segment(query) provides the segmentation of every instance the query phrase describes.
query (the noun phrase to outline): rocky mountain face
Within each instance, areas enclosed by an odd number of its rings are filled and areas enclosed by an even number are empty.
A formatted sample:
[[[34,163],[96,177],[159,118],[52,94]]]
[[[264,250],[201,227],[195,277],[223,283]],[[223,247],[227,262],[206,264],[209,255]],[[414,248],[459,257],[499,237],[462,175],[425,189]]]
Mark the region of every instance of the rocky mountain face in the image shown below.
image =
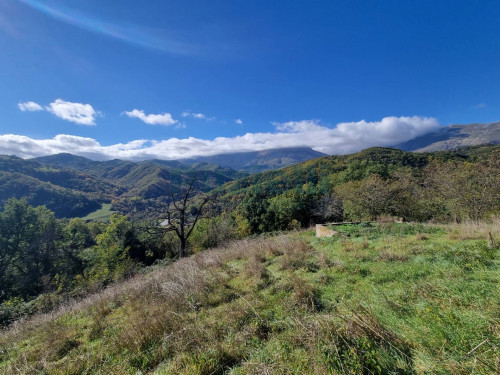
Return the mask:
[[[462,147],[490,144],[500,144],[500,122],[493,122],[495,123],[483,124],[453,125],[442,128],[436,132],[424,135],[395,146],[395,147],[406,151],[427,152],[453,150]]]

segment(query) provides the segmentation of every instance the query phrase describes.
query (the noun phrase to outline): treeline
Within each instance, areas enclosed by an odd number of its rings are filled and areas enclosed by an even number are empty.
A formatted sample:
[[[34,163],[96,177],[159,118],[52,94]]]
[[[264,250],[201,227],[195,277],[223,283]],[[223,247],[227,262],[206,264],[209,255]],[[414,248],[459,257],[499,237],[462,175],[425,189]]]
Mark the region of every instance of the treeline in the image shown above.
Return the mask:
[[[414,154],[392,149],[370,149],[354,155],[322,158],[284,169],[254,176],[228,184],[221,194],[226,206],[235,212],[239,228],[244,228],[249,234],[306,227],[314,223],[353,220],[373,220],[382,216],[392,216],[411,221],[459,221],[467,219],[477,220],[500,212],[500,147],[482,147],[454,152],[447,152],[428,154]]]

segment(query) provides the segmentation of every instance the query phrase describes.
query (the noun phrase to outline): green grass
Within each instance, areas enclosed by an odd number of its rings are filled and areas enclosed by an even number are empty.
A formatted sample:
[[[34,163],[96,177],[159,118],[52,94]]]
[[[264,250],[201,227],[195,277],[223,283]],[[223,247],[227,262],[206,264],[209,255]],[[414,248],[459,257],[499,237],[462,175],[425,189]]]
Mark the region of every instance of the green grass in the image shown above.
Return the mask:
[[[82,217],[82,220],[106,221],[109,221],[114,211],[111,210],[111,203],[106,203],[102,204],[101,208],[91,213],[84,217]]]
[[[48,316],[36,317],[0,334],[0,372],[36,374],[111,374],[367,374],[493,374],[499,372],[500,320],[500,249],[490,249],[482,233],[491,231],[499,239],[498,227],[477,230],[464,235],[460,227],[402,224],[336,227],[343,235],[330,238],[315,238],[313,231],[241,241],[226,249],[207,251],[165,267],[158,268]]]

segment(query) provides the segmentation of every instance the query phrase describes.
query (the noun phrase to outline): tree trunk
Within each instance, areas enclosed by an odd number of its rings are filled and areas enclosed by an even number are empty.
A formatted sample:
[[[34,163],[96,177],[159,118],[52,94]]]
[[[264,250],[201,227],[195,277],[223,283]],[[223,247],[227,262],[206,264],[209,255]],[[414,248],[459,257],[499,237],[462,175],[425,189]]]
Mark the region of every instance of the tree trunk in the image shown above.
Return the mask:
[[[180,238],[180,246],[179,257],[181,258],[186,257],[186,250],[187,240],[184,238]]]

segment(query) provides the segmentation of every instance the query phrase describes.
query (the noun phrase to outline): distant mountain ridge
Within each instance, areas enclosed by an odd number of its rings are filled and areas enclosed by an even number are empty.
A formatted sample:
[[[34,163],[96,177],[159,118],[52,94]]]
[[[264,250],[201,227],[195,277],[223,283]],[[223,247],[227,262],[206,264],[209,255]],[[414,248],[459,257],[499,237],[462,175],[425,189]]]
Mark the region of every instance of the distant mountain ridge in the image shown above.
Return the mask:
[[[126,161],[117,159],[105,161],[94,161],[83,157],[65,153],[39,157],[31,159],[42,163],[61,168],[66,168],[75,169],[88,172],[91,171],[99,171],[101,178],[106,176],[114,178],[120,173],[124,173],[138,164],[154,164],[174,168],[186,169],[186,168],[216,171],[222,172],[226,175],[230,170],[237,171],[243,171],[247,173],[256,173],[264,171],[277,169],[320,157],[327,155],[307,147],[294,147],[292,148],[285,148],[271,149],[259,151],[218,154],[211,156],[202,156],[188,159],[168,160],[162,160],[156,159],[139,162]]]
[[[500,122],[492,122],[494,123],[480,124],[454,125],[443,127],[435,132],[424,135],[395,146],[397,148],[405,151],[422,152],[428,152],[454,150],[462,147],[483,145],[490,144],[500,144]]]
[[[112,203],[112,211],[139,217],[155,204],[168,201],[170,194],[180,191],[193,178],[198,178],[200,190],[207,192],[214,189],[230,200],[233,195],[244,196],[247,187],[253,186],[263,191],[279,193],[312,182],[326,188],[337,178],[345,180],[358,179],[365,168],[372,173],[383,174],[395,166],[410,166],[418,169],[427,163],[426,155],[387,148],[370,148],[356,154],[337,156],[328,156],[310,159],[319,154],[309,149],[292,149],[294,155],[309,158],[304,162],[294,164],[285,168],[264,171],[250,176],[248,172],[240,171],[202,161],[173,161],[151,160],[138,163],[124,160],[96,161],[69,154],[59,154],[26,160],[13,156],[0,156],[0,206],[12,197],[19,198],[26,197],[31,205],[45,205],[60,217],[83,216],[98,209],[104,203]],[[271,150],[267,152],[248,153],[237,160],[232,160],[233,165],[266,168],[279,166],[289,161],[284,150]],[[434,153],[435,157],[443,158],[471,156],[478,157],[485,153],[497,152],[498,147],[472,147],[468,146],[457,152],[451,151]],[[434,143],[448,140],[457,134],[462,134],[464,126],[444,128],[443,134],[430,136]],[[470,133],[484,134],[484,129],[494,135],[499,123],[494,126],[482,126],[475,125],[465,129]],[[225,155],[218,158],[229,160],[233,155]],[[477,141],[483,143],[484,138],[476,137]],[[408,146],[419,147],[418,142]]]
[[[260,151],[222,154],[211,156],[199,157],[191,159],[179,160],[186,163],[203,162],[217,165],[228,168],[254,173],[277,169],[285,167],[320,157],[326,156],[326,154],[316,151],[308,147],[296,147],[292,148],[287,148],[271,149]]]

